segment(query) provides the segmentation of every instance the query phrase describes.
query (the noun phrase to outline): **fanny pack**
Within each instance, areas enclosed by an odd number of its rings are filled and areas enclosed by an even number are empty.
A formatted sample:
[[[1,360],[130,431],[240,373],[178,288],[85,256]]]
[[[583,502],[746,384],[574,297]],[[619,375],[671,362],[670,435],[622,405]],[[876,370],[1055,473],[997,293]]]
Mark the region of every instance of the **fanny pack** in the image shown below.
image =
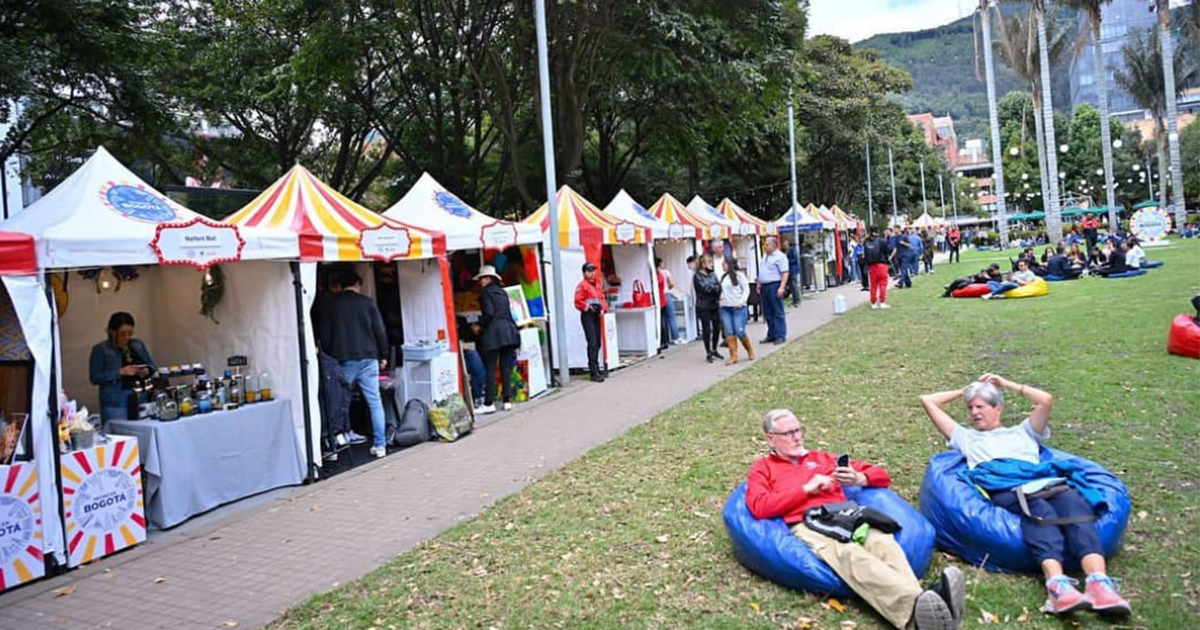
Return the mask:
[[[805,526],[812,530],[841,542],[848,542],[852,540],[856,531],[865,525],[885,533],[891,534],[901,530],[900,524],[893,519],[877,509],[861,506],[852,500],[815,506],[805,512],[804,521]]]
[[[1020,486],[1012,490],[1016,495],[1023,516],[1037,523],[1047,525],[1057,525],[1092,522],[1098,519],[1092,514],[1050,518],[1044,518],[1032,515],[1029,510],[1028,499],[1048,499],[1056,495],[1069,490],[1070,486],[1065,483],[1060,483],[1042,489],[1034,493],[1026,494]]]

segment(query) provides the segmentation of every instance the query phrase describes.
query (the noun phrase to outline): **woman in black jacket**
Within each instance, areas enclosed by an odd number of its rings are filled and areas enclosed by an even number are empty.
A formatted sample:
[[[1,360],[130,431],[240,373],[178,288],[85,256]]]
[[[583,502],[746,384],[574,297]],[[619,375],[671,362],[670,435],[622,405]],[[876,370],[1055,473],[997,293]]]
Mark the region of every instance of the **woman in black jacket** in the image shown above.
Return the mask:
[[[512,408],[513,392],[510,367],[514,361],[516,349],[520,346],[519,332],[512,316],[508,295],[500,285],[500,278],[492,266],[484,265],[474,279],[480,283],[481,326],[482,330],[476,343],[476,347],[483,360],[485,368],[485,386],[484,405],[475,411],[482,414],[495,412],[496,380],[497,367],[501,367],[503,407],[507,411]]]
[[[714,263],[711,255],[705,254],[699,258],[693,281],[696,304],[696,315],[701,327],[701,336],[706,352],[706,361],[710,363],[715,359],[725,359],[718,351],[721,333],[721,325],[719,319],[719,300],[721,292],[720,282],[713,269]]]

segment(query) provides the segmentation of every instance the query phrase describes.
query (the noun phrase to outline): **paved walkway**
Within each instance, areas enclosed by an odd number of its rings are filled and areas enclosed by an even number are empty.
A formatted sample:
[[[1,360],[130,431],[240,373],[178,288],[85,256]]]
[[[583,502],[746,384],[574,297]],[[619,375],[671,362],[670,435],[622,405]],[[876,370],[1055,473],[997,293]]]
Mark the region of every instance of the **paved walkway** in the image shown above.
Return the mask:
[[[692,343],[613,374],[604,385],[575,380],[570,387],[478,427],[475,433],[453,444],[425,443],[314,485],[292,489],[249,509],[223,508],[232,514],[178,535],[170,532],[154,541],[49,580],[35,583],[0,596],[0,628],[6,630],[118,628],[124,630],[169,628],[173,630],[256,627],[274,621],[280,613],[316,594],[361,576],[421,542],[480,512],[494,501],[519,490],[561,466],[751,364],[704,366],[702,344]],[[832,298],[841,292],[853,308],[868,296],[853,284],[805,299],[801,309],[788,309],[789,337],[794,340],[833,319]],[[751,339],[760,339],[766,326],[750,324]],[[757,348],[762,357],[780,347]]]

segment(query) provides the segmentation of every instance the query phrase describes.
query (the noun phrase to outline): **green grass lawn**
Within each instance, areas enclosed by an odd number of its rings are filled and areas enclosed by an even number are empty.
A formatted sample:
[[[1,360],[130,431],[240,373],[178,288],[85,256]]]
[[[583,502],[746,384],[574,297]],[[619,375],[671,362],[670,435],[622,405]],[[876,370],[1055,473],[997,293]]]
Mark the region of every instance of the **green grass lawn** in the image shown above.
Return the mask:
[[[920,393],[962,386],[983,372],[996,372],[1055,394],[1052,445],[1101,462],[1119,474],[1130,488],[1135,505],[1122,551],[1110,564],[1136,611],[1119,628],[1190,629],[1200,627],[1200,541],[1197,460],[1200,455],[1200,362],[1166,354],[1168,324],[1200,290],[1200,239],[1147,252],[1167,265],[1139,278],[1052,283],[1049,297],[1015,300],[939,299],[943,283],[1007,256],[998,252],[970,252],[959,265],[940,265],[933,276],[919,276],[914,289],[892,293],[892,311],[858,309],[735,376],[699,394],[442,535],[397,558],[362,579],[322,595],[290,613],[276,628],[827,628],[886,628],[886,624],[860,602],[847,602],[844,613],[815,596],[781,588],[747,571],[735,561],[720,515],[722,505],[754,459],[765,453],[759,425],[764,410],[787,405],[807,425],[807,444],[882,463],[891,472],[895,489],[914,504],[927,459],[945,448],[916,400]],[[983,626],[985,613],[1010,628],[1119,627],[1088,613],[1065,622],[1038,614],[1045,590],[1033,577],[999,575],[963,567],[968,577],[968,627]],[[1018,422],[1028,405],[1011,400],[1005,422]],[[937,552],[929,576],[955,559]]]

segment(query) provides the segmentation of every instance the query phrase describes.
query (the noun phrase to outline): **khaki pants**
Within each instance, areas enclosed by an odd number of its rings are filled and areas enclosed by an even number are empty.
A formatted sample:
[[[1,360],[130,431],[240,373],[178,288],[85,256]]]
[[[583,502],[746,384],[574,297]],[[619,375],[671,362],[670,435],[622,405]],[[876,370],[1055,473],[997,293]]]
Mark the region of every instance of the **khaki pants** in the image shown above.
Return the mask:
[[[911,618],[916,600],[923,590],[910,567],[903,551],[892,535],[871,529],[863,545],[853,542],[842,543],[810,529],[801,522],[791,525],[792,533],[803,542],[840,577],[847,583],[852,590],[897,628],[905,628]]]

